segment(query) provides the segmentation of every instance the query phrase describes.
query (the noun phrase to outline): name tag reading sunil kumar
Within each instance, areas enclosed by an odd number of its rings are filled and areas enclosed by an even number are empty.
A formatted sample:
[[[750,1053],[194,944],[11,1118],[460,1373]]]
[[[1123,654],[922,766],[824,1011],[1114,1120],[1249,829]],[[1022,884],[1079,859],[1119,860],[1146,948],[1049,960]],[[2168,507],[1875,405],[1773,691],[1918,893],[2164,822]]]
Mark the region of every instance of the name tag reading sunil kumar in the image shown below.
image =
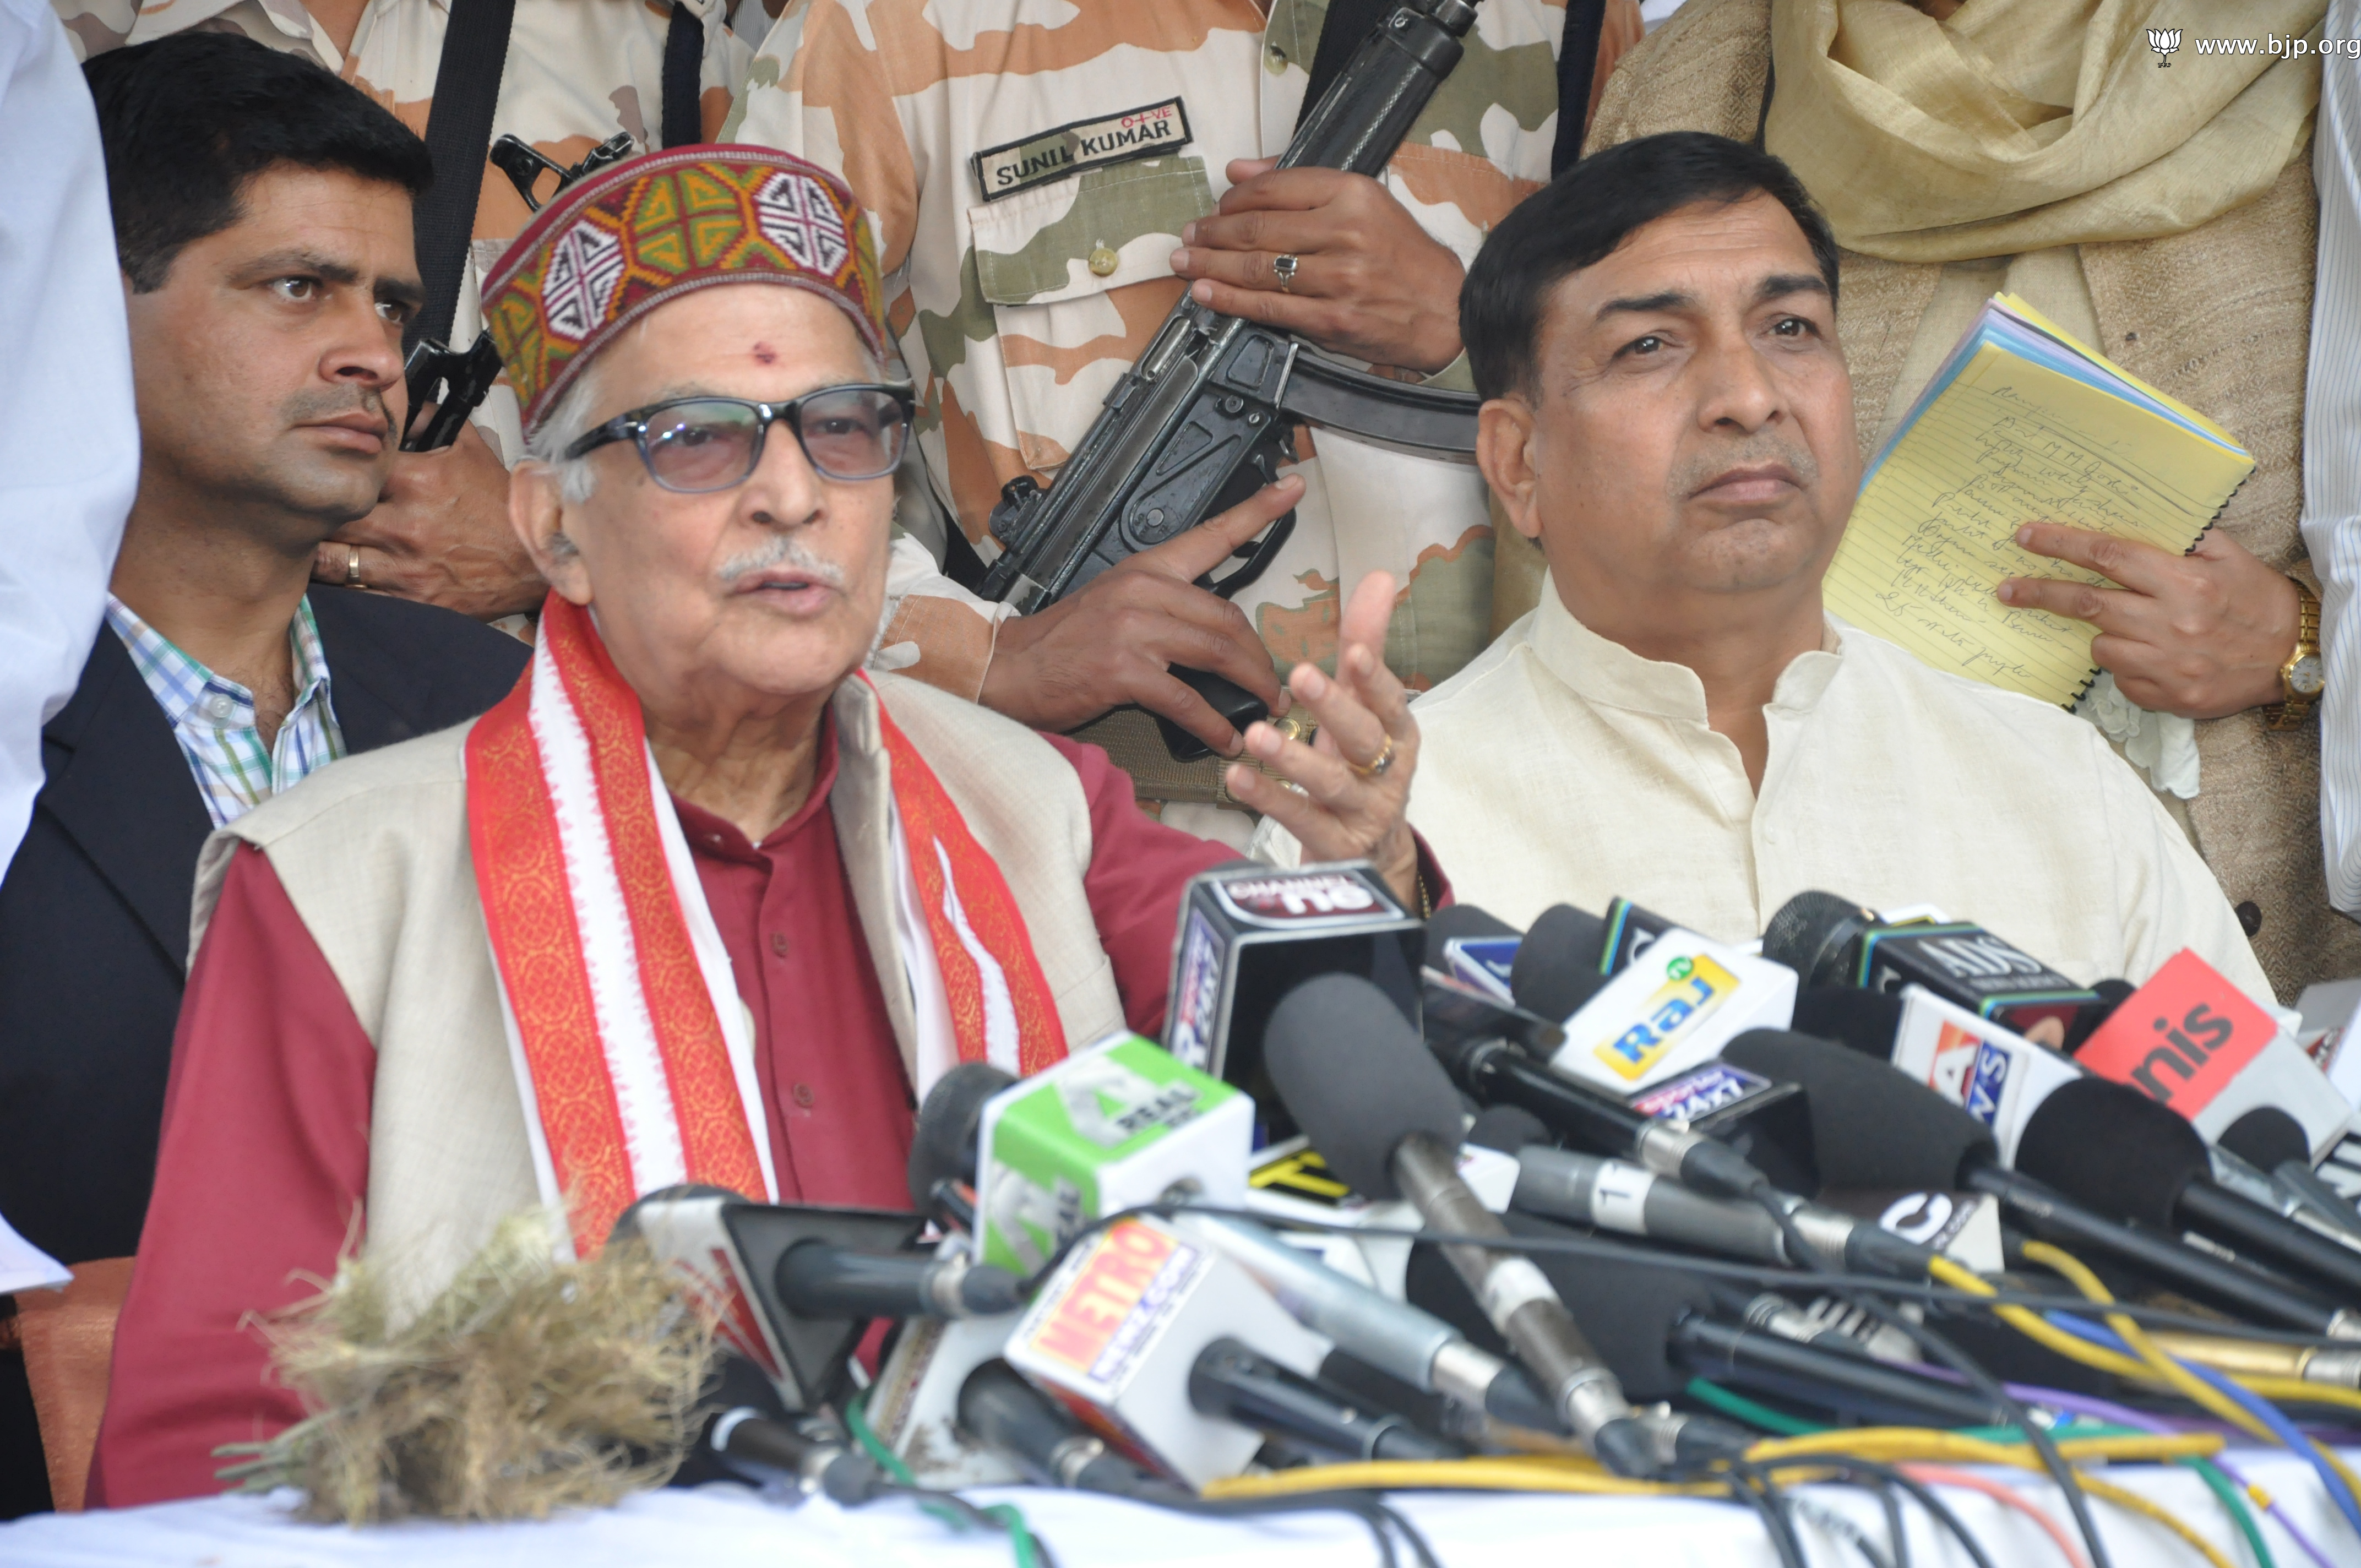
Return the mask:
[[[1170,154],[1188,145],[1191,137],[1183,100],[1177,96],[1163,102],[1072,123],[982,151],[973,156],[983,199],[989,203],[1093,169]]]

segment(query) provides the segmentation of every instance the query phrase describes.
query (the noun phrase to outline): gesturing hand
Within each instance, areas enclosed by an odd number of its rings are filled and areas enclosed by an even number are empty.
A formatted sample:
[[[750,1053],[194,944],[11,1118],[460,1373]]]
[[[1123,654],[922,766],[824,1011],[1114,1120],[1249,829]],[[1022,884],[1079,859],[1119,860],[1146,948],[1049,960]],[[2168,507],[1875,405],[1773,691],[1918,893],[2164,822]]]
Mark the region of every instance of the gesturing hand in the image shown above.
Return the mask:
[[[1170,719],[1224,756],[1237,754],[1241,737],[1202,697],[1169,672],[1173,664],[1218,674],[1272,706],[1280,690],[1269,656],[1247,617],[1233,602],[1192,585],[1297,503],[1304,482],[1290,474],[1228,510],[1109,570],[1045,610],[1004,620],[979,698],[986,706],[1037,729],[1065,731],[1125,704],[1135,704]]]
[[[1192,280],[1192,297],[1217,311],[1299,334],[1325,349],[1376,364],[1431,373],[1450,364],[1461,353],[1457,305],[1464,270],[1455,254],[1429,236],[1382,184],[1366,176],[1317,168],[1275,170],[1272,160],[1237,160],[1227,166],[1234,183],[1220,201],[1217,215],[1187,225],[1170,264],[1178,275]],[[1274,263],[1280,254],[1298,258],[1297,271],[1283,291]]]
[[[471,421],[452,445],[432,452],[399,454],[377,507],[366,517],[342,529],[315,550],[314,581],[368,587],[486,620],[538,608],[548,590],[508,521],[508,468]]]
[[[1248,726],[1246,750],[1295,787],[1242,764],[1227,769],[1227,789],[1240,803],[1276,819],[1301,843],[1305,861],[1370,859],[1408,908],[1420,909],[1415,843],[1405,817],[1420,743],[1407,693],[1380,657],[1395,594],[1392,577],[1379,571],[1363,579],[1346,607],[1341,624],[1337,677],[1332,680],[1311,663],[1297,663],[1288,676],[1288,690],[1312,711],[1320,729],[1312,745],[1284,737],[1267,722]]]
[[[2002,603],[2087,621],[2100,629],[2091,646],[2094,662],[2114,673],[2124,696],[2143,707],[2194,718],[2213,718],[2283,699],[2279,673],[2296,645],[2301,604],[2294,586],[2218,530],[2209,531],[2190,555],[2176,555],[2144,543],[2053,523],[2028,523],[2018,529],[2015,541],[2026,550],[2098,573],[2121,586],[2107,587],[2070,580],[2011,577],[1996,589]]]

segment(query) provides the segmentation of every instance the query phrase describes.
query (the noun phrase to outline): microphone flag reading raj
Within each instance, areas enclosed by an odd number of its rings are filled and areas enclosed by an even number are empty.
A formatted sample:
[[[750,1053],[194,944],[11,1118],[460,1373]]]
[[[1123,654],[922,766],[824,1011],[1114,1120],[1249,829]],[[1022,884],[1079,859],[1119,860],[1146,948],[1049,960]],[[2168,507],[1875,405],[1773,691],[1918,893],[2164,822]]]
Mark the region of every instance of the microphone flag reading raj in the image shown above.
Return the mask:
[[[2015,295],[1993,296],[1872,461],[1825,586],[1827,609],[1845,621],[1901,645],[1932,666],[2062,706],[2071,706],[2096,676],[2090,624],[2000,603],[1993,591],[2010,576],[2105,579],[2021,548],[2014,534],[2026,521],[2051,521],[2137,540],[2178,554],[2191,549],[2255,466],[2255,459],[2213,422],[2133,377],[2065,334]]]

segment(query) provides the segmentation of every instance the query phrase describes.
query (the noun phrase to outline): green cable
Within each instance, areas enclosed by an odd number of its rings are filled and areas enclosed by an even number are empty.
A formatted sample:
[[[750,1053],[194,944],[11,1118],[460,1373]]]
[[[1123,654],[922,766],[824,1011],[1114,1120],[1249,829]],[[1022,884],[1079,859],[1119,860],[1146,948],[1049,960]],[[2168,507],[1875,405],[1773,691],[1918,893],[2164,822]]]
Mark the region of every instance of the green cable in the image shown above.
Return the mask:
[[[1684,1390],[1692,1398],[1726,1414],[1783,1436],[1803,1436],[1836,1430],[1795,1417],[1748,1398],[1701,1377],[1692,1377]],[[2177,1461],[2193,1470],[2221,1502],[2251,1549],[2258,1568],[2278,1568],[2239,1488],[2216,1466],[2203,1456],[2187,1456]],[[2063,1436],[2078,1438],[2136,1435],[2139,1430],[2101,1422],[2076,1421],[2060,1430]],[[2011,1426],[1955,1429],[1960,1435],[1997,1443],[2018,1443],[2024,1440],[2018,1429]]]
[[[2259,1530],[2258,1525],[2238,1486],[2210,1460],[2202,1456],[2186,1456],[2177,1461],[2195,1471],[2222,1503],[2250,1547],[2259,1568],[2276,1568],[2275,1561]]]
[[[1701,1377],[1692,1377],[1684,1390],[1697,1400],[1734,1418],[1783,1436],[1805,1436],[1833,1430],[1787,1414],[1761,1404]]]
[[[917,1486],[915,1475],[876,1435],[865,1418],[866,1391],[862,1390],[849,1400],[844,1408],[844,1420],[848,1430],[865,1453],[899,1485]]]
[[[843,1417],[848,1430],[867,1455],[899,1484],[907,1486],[917,1486],[913,1471],[880,1440],[865,1419],[865,1389],[846,1403]],[[1006,1528],[1018,1568],[1042,1568],[1042,1558],[1025,1516],[1015,1505],[1003,1503],[981,1509]],[[962,1531],[970,1522],[959,1513],[940,1504],[919,1503],[924,1511]]]

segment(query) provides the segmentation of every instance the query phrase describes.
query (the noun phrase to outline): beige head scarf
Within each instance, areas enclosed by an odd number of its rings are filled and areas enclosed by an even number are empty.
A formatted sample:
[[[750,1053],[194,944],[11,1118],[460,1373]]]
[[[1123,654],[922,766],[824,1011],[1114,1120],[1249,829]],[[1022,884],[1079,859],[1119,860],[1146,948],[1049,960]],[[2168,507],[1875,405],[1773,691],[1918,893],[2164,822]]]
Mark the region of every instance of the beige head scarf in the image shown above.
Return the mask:
[[[1773,39],[1776,85],[1764,138],[1820,202],[1844,247],[1888,260],[1949,262],[2086,242],[2154,237],[2185,232],[2260,195],[2307,144],[2319,93],[2320,60],[2268,53],[2267,36],[2319,40],[2325,0],[1970,0],[1943,23],[1904,0],[1773,0]],[[2162,70],[2147,38],[2149,27],[2180,27],[2183,44]],[[2252,38],[2255,55],[2198,55],[2196,39]]]

